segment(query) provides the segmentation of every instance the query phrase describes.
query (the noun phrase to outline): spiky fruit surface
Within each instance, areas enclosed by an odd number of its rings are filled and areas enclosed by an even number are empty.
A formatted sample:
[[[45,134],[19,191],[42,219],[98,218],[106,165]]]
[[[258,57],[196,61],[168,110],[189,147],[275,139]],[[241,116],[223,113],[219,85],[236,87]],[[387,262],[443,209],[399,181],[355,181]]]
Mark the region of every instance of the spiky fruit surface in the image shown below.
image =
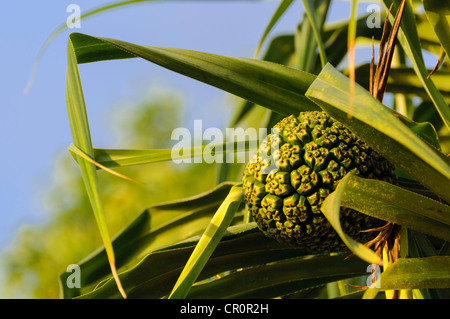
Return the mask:
[[[320,208],[325,198],[334,191],[341,179],[350,171],[355,169],[358,176],[397,183],[393,165],[374,151],[347,129],[344,125],[328,116],[325,112],[313,112],[303,112],[297,117],[292,115],[281,120],[274,128],[278,130],[268,136],[260,146],[258,151],[246,167],[243,179],[244,194],[247,205],[259,228],[267,235],[281,242],[300,247],[313,253],[342,251],[347,249],[321,211]],[[360,242],[367,242],[375,237],[375,232],[359,232],[364,230],[378,227],[386,223],[346,208],[341,208],[341,224],[344,232]]]

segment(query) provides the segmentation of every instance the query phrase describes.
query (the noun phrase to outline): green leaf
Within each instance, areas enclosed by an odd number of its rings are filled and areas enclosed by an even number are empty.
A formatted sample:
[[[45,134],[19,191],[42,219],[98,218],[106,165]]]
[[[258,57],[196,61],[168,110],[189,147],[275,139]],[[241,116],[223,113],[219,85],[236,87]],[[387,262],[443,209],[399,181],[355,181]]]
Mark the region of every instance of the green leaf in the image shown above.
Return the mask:
[[[417,30],[421,43],[422,49],[426,50],[438,56],[442,48],[442,46],[427,18],[425,14],[418,14],[417,12],[415,13]],[[448,60],[444,60],[444,64],[448,65]]]
[[[95,165],[96,167],[104,170],[111,174],[126,180],[134,182],[140,184],[144,184],[141,182],[133,179],[129,177],[112,170],[96,161],[94,158],[92,158],[83,152],[73,144],[71,144],[68,150],[72,154],[76,161],[78,156],[81,157],[91,163]]]
[[[74,145],[86,154],[92,158],[94,155],[91,139],[86,109],[82,87],[78,69],[77,59],[73,47],[72,42],[69,40],[67,51],[66,99],[67,109]],[[117,274],[114,253],[110,237],[104,217],[104,213],[99,191],[96,166],[80,156],[76,155],[81,171],[86,191],[89,198],[100,233],[103,242],[107,253],[111,271],[117,283],[117,287],[123,296],[126,297]]]
[[[213,85],[254,101],[267,105],[271,105],[273,109],[281,113],[298,113],[299,109],[318,108],[303,95],[315,76],[269,62],[238,58],[230,58],[199,52],[176,49],[148,47],[140,46],[116,40],[95,38],[79,34],[72,34],[69,38],[68,59],[68,105],[69,117],[74,138],[74,145],[90,158],[95,158],[91,142],[85,106],[78,71],[78,64],[104,60],[142,57],[170,69]],[[103,211],[99,197],[95,165],[77,156],[77,160],[80,164],[88,193],[110,261],[111,268],[120,289],[120,283],[117,276],[113,251],[104,221]]]
[[[281,0],[281,1],[274,14],[266,27],[260,40],[255,53],[254,56],[255,59],[258,58],[261,48],[265,40],[270,32],[281,17],[289,7],[292,4],[293,0]]]
[[[349,82],[347,78],[328,64],[322,71],[310,87],[306,95],[337,120],[341,122],[371,147],[413,178],[427,187],[446,201],[450,203],[450,159],[419,137],[402,122],[402,117],[383,105],[373,97],[368,92],[358,85],[355,86],[353,103],[351,111],[349,105]],[[352,115],[350,119],[348,113]]]
[[[173,299],[186,297],[187,294],[210,257],[232,220],[239,206],[243,201],[243,194],[242,185],[236,185],[231,189],[229,194],[225,199],[212,219],[191,255],[173,289],[169,297]]]
[[[113,39],[99,38],[73,32],[70,37],[73,42],[79,63],[86,63],[119,58],[125,58],[140,57],[171,70],[221,89],[283,114],[295,114],[303,110],[311,110],[318,109],[316,105],[306,98],[304,94],[315,77],[311,74],[270,62],[236,57],[227,57],[201,52],[181,49],[141,46]]]
[[[316,51],[317,47],[306,13],[301,23],[298,27],[295,35],[282,35],[275,38],[271,41],[263,58],[263,60],[286,65],[294,65],[300,70],[316,74],[321,71],[320,60],[316,61],[317,55]],[[331,64],[335,65],[339,65],[347,53],[347,42],[346,42],[348,30],[347,23],[333,23],[329,25],[324,25],[325,20],[329,5],[330,0],[322,0],[315,3],[316,9],[316,18],[322,29],[323,38],[327,56]],[[373,35],[378,40],[381,36],[381,32],[378,28],[373,29],[369,29],[366,24],[367,16],[363,16],[357,20],[356,36],[363,38],[372,38]],[[236,115],[230,125],[234,126],[248,114],[255,106],[253,102],[245,101],[240,111]]]
[[[197,282],[191,289],[187,297],[192,298],[269,298],[276,297],[301,290],[307,290],[322,286],[328,282],[367,274],[367,263],[356,257],[348,257],[347,253],[331,256],[311,256],[300,249],[287,246],[265,236],[257,227],[255,223],[250,223],[229,227],[199,276]],[[129,298],[163,298],[168,295],[184,264],[199,240],[198,236],[183,242],[152,252],[134,267],[120,275],[122,281],[128,289]],[[81,298],[119,298],[111,279],[98,285],[94,290],[79,297]],[[218,275],[221,279],[212,279]]]
[[[401,258],[391,265],[380,275],[379,282],[379,288],[371,288],[365,293],[364,298],[369,298],[374,297],[379,290],[421,289],[426,288],[435,288],[437,289],[450,288],[450,257],[446,256],[434,256],[436,257],[416,258]]]
[[[80,17],[83,21],[86,19],[112,10],[131,5],[134,5],[146,2],[158,2],[167,1],[165,2],[184,1],[182,0],[126,0],[124,1],[117,1],[101,5],[95,8],[83,12]],[[67,23],[65,22],[58,27],[49,35],[44,43],[40,49],[36,59],[34,63],[32,71],[26,87],[24,90],[25,93],[28,92],[32,85],[39,64],[44,54],[48,47],[55,38],[60,34],[67,29]],[[202,0],[205,1],[221,1],[219,0]],[[260,0],[245,0],[248,1],[262,1]]]
[[[433,106],[431,102],[426,101],[421,103],[420,103],[414,111],[413,115],[412,116],[413,120],[417,122],[430,122],[436,130],[440,130],[443,124],[439,116],[439,115]]]
[[[450,206],[444,204],[386,182],[382,181],[357,177],[352,171],[345,178],[345,183],[342,187],[341,194],[341,206],[343,206],[354,209],[368,215],[397,224],[404,226],[407,228],[450,241]],[[341,187],[341,181],[338,187]]]
[[[406,67],[394,67],[390,69],[388,80],[387,91],[394,93],[402,93],[411,96],[417,96],[425,100],[429,101],[430,99],[421,81],[417,76],[414,69]],[[450,69],[446,67],[441,69],[432,76],[434,84],[441,93],[447,103],[450,103],[450,84],[448,80],[450,73]],[[368,89],[369,85],[369,64],[365,64],[357,67],[356,72],[356,81],[365,88]],[[426,69],[428,74],[431,70]]]
[[[398,35],[398,40],[409,59],[415,71],[427,93],[440,115],[444,123],[450,131],[450,110],[442,95],[436,87],[431,78],[427,79],[428,74],[424,62],[418,34],[415,22],[415,18],[409,3],[407,0],[403,17]],[[394,5],[390,15],[390,21],[393,22],[394,16],[401,1],[402,0],[383,0],[386,8],[388,8],[393,2]]]
[[[297,27],[297,31],[295,37],[296,64],[299,69],[308,72],[316,72],[317,48],[317,43],[314,36],[314,32],[308,17],[308,13],[305,11],[301,24]],[[323,35],[323,28],[330,4],[330,0],[314,1],[314,14],[322,39],[324,43],[326,39]],[[327,51],[324,55],[328,55]]]
[[[404,122],[414,133],[422,138],[432,146],[438,150],[440,151],[441,149],[438,135],[434,127],[431,123],[427,122],[422,123],[418,123],[411,121],[409,121],[405,119]]]
[[[229,227],[198,277],[198,281],[203,281],[214,276],[228,271],[270,263],[286,259],[308,255],[303,250],[282,245],[264,235],[258,228],[255,223],[248,223]],[[168,296],[188,259],[196,246],[201,236],[197,236],[180,243],[168,246],[150,253],[132,268],[120,274],[121,279],[127,289],[128,298],[163,298]],[[116,298],[120,297],[111,278],[90,292],[84,294],[79,298]]]
[[[308,256],[307,258],[301,257],[286,259],[266,265],[248,268],[225,276],[217,280],[197,284],[193,287],[188,295],[188,298],[274,298],[304,289],[310,289],[331,282],[342,279],[349,278],[366,274],[367,264],[359,259],[354,257],[350,258],[345,254],[330,256]]]
[[[349,249],[357,256],[362,259],[371,264],[377,264],[382,265],[382,259],[370,249],[362,244],[354,240],[350,237],[345,234],[340,224],[340,209],[342,205],[341,203],[343,199],[343,193],[346,188],[350,176],[348,173],[339,183],[335,191],[328,196],[324,201],[321,207],[321,210],[336,232]]]
[[[350,16],[348,26],[347,42],[349,58],[348,60],[349,67],[354,70],[355,60],[354,62],[355,47],[357,28],[357,0],[352,0],[351,3]]]
[[[174,159],[182,159],[193,158],[200,151],[201,153],[205,147],[197,147],[189,149],[191,152],[184,153],[182,149],[178,150],[174,150],[177,154],[176,158],[172,158],[172,149],[152,149],[148,150],[106,149],[94,149],[96,161],[107,167],[122,167],[147,164],[173,160]]]
[[[305,12],[307,16],[314,35],[315,40],[317,45],[319,49],[319,54],[322,66],[323,68],[325,65],[328,61],[327,57],[320,31],[320,28],[316,18],[314,7],[312,0],[302,0],[305,10]]]
[[[422,1],[423,7],[425,11],[427,18],[444,49],[447,55],[450,56],[450,5],[449,1],[423,0]]]
[[[276,63],[285,65],[289,65],[291,59],[294,52],[294,35],[281,35],[272,39],[268,46],[262,59],[262,60]]]
[[[63,23],[50,34],[42,46],[34,63],[32,71],[29,80],[25,89],[23,90],[27,93],[31,87],[38,66],[44,54],[48,47],[55,38],[62,32],[67,29],[67,23]],[[120,1],[100,6],[96,8],[83,13],[79,19],[85,19],[91,16],[113,9],[128,5],[146,1],[154,1],[152,0],[129,0],[125,1]]]
[[[112,243],[115,252],[118,269],[122,271],[127,268],[134,267],[139,261],[150,253],[202,233],[209,223],[214,214],[228,194],[232,187],[233,183],[223,183],[208,192],[189,198],[150,207],[144,211],[114,239]],[[101,248],[83,261],[76,263],[80,266],[81,282],[82,290],[70,289],[64,284],[70,274],[65,272],[61,275],[60,280],[64,298],[72,298],[86,292],[88,288],[109,274],[108,260],[104,248]],[[130,289],[126,283],[125,288]]]
[[[294,36],[290,35],[282,35],[273,39],[270,43],[262,59],[263,60],[285,65],[288,65],[290,60],[291,60],[294,52]],[[256,105],[252,102],[245,100],[241,102],[241,106],[239,110],[235,113],[233,118],[230,124],[232,128],[239,125],[242,120],[251,116],[251,111],[255,109]],[[254,121],[261,116],[253,116],[252,119]],[[265,127],[257,124],[254,126],[250,125],[250,127]],[[259,110],[255,111],[258,112]]]
[[[218,144],[210,144],[183,149],[150,149],[146,150],[134,149],[104,149],[94,148],[94,157],[96,162],[108,168],[117,167],[121,167],[154,163],[167,161],[184,160],[207,155],[214,156],[218,154],[233,154],[239,152],[256,150],[258,141],[256,140],[248,140],[246,141],[241,141],[229,142]]]
[[[348,52],[348,39],[349,35],[348,20],[343,22],[334,22],[324,25],[323,31],[323,35],[328,59],[330,64],[337,66],[342,63]],[[382,32],[382,28],[368,28],[367,25],[368,14],[357,19],[356,26],[355,43],[357,44],[359,39],[361,43],[366,43],[374,37],[374,41],[381,39]],[[321,68],[316,72],[319,73]]]

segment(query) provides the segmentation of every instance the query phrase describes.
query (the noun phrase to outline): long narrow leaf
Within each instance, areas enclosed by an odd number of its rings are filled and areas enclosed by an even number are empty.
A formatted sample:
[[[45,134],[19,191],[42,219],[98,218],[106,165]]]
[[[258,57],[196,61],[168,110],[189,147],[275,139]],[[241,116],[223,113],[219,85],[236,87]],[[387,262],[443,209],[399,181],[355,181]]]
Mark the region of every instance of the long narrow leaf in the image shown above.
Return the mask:
[[[67,51],[67,60],[66,93],[67,109],[74,145],[90,157],[94,157],[85,103],[78,68],[77,60],[72,43],[69,39]],[[86,190],[93,210],[108,257],[112,273],[116,281],[118,289],[125,298],[126,296],[117,274],[114,253],[110,237],[104,217],[104,212],[100,197],[97,178],[96,166],[82,157],[76,155],[81,171]]]
[[[123,0],[121,1],[117,1],[101,5],[95,8],[86,11],[81,14],[80,19],[84,20],[102,13],[108,12],[108,11],[132,5],[134,5],[146,2],[163,2],[184,1],[182,0]],[[26,86],[23,92],[27,93],[31,87],[39,64],[44,54],[48,47],[57,36],[67,29],[67,23],[63,23],[58,27],[49,35],[39,51],[33,66],[32,71]],[[205,1],[221,1],[219,0],[202,0]],[[260,0],[245,0],[248,1],[262,1]],[[225,0],[228,1],[235,1],[233,0]]]
[[[276,63],[284,65],[289,65],[290,61],[292,58],[294,51],[294,43],[293,36],[289,35],[282,35],[277,37],[276,37],[270,42],[262,60]],[[235,113],[233,118],[230,123],[230,127],[234,127],[240,124],[240,122],[246,118],[249,119],[250,117],[250,113],[257,107],[254,102],[247,101],[242,101],[241,106],[239,111]],[[262,116],[253,116],[251,122],[250,127],[271,127],[266,125],[262,126],[255,123],[257,118],[259,118]],[[264,122],[264,119],[258,121],[259,123]],[[261,112],[257,110],[256,112]]]
[[[352,114],[352,119],[348,119],[349,105],[348,79],[328,64],[310,87],[306,94],[332,116],[343,123],[354,133],[362,139],[374,149],[412,177],[430,189],[448,202],[450,202],[450,159],[420,138],[401,121],[394,111],[384,106],[360,86],[356,84]]]
[[[44,54],[48,47],[55,38],[65,30],[67,29],[67,23],[63,23],[52,32],[48,37],[40,49],[40,50],[34,63],[32,71],[30,77],[26,86],[24,90],[25,93],[28,92],[31,87],[39,64]],[[129,0],[125,1],[120,1],[100,6],[94,9],[90,10],[86,12],[81,15],[80,19],[85,19],[100,13],[104,12],[121,7],[141,2],[150,1],[155,1],[153,0]]]
[[[217,211],[192,253],[172,291],[169,298],[184,298],[187,294],[213,252],[229,225],[236,211],[243,199],[242,185],[236,185],[231,189],[229,194]]]
[[[357,0],[352,0],[351,7],[350,18],[348,28],[348,35],[347,39],[348,51],[349,78],[350,79],[349,83],[349,87],[350,101],[349,99],[350,109],[349,116],[351,116],[352,112],[353,99],[355,82],[355,44],[356,40],[357,18]]]
[[[369,289],[366,292],[363,298],[373,298],[379,290],[410,289],[435,288],[439,289],[450,288],[450,257],[446,256],[435,256],[437,257],[415,258],[401,258],[393,264],[389,266],[387,270],[380,275],[379,282],[379,288],[374,287]]]
[[[188,296],[190,298],[273,298],[304,289],[315,287],[334,281],[366,274],[367,264],[361,260],[354,257],[350,258],[345,254],[330,256],[313,256],[306,258],[293,258],[263,266],[248,268],[232,274],[228,275],[223,278],[194,286]]]
[[[447,55],[450,56],[450,4],[448,1],[430,0],[422,0],[423,7],[425,11],[427,18],[433,29],[440,41]]]
[[[347,207],[357,210],[373,217],[385,220],[407,227],[407,228],[450,241],[450,206],[444,204],[386,182],[370,179],[366,179],[358,177],[351,172],[345,178],[346,182],[341,194],[341,205]]]
[[[105,166],[99,163],[94,159],[90,157],[73,144],[71,144],[68,150],[74,157],[76,159],[79,157],[77,156],[81,157],[89,162],[93,164],[97,167],[106,171],[111,174],[126,180],[134,182],[140,184],[144,184],[141,182],[133,179],[129,177],[112,170]]]
[[[390,69],[387,87],[387,92],[406,94],[410,96],[417,96],[429,101],[430,99],[420,80],[413,69],[408,67],[394,67]],[[433,82],[439,90],[447,103],[450,103],[450,82],[447,80],[450,75],[450,70],[446,67],[441,69],[436,73],[432,75]],[[356,81],[361,85],[367,89],[369,88],[369,64],[364,64],[357,67],[356,72]],[[432,71],[427,69],[427,74]]]
[[[340,224],[340,214],[341,202],[343,198],[343,194],[348,182],[349,174],[340,181],[336,190],[327,197],[322,205],[321,210],[334,229],[346,245],[355,255],[371,264],[377,264],[382,265],[382,261],[380,257],[371,250],[371,249],[356,241],[344,233]]]
[[[311,24],[305,11],[301,24],[297,27],[297,31],[295,37],[295,44],[296,64],[299,70],[315,73],[317,69],[316,65],[317,59],[317,45]],[[322,32],[329,8],[331,0],[314,1],[314,13],[320,33],[323,38],[322,42],[326,42],[326,38]],[[328,52],[325,53],[328,57]]]
[[[319,49],[319,54],[322,66],[323,68],[328,61],[325,49],[321,35],[319,25],[318,25],[314,9],[314,6],[311,0],[302,0],[305,8],[305,11],[313,31],[314,36],[318,47]]]
[[[307,257],[308,253],[300,249],[282,245],[264,235],[258,228],[255,223],[248,223],[229,227],[222,238],[210,259],[199,276],[197,281],[202,281],[223,272],[243,268],[252,267],[303,256]],[[163,298],[168,296],[185,264],[199,240],[202,236],[196,236],[180,243],[168,246],[162,249],[149,253],[144,259],[129,270],[120,274],[121,279],[129,290],[127,292],[130,298]],[[80,298],[121,298],[114,286],[114,280],[110,279],[84,295]]]
[[[176,148],[172,149],[106,149],[93,148],[98,168],[104,168],[123,167],[169,161],[177,161],[190,159],[201,156],[207,156],[214,157],[220,154],[231,154],[256,150],[258,141],[254,140],[230,142],[219,144],[196,146],[190,148],[180,149]]]
[[[128,268],[133,267],[143,258],[154,251],[161,249],[201,234],[206,228],[214,214],[228,194],[233,185],[232,183],[222,183],[210,191],[191,197],[153,206],[146,209],[114,238],[113,245],[118,270],[122,272]],[[80,289],[70,288],[62,284],[64,298],[73,298],[92,290],[92,286],[110,275],[107,256],[104,247],[101,248],[82,261],[77,263],[80,267]],[[70,273],[64,272],[60,279],[61,283],[65,283]],[[127,292],[131,290],[128,281],[125,285]],[[115,289],[114,284],[110,289]],[[118,293],[116,288],[114,293]]]
[[[323,34],[325,41],[326,50],[329,63],[336,66],[340,65],[344,58],[348,52],[348,40],[349,36],[348,31],[349,31],[348,22],[334,22],[324,26],[323,30]],[[368,14],[357,19],[356,24],[355,45],[360,38],[362,43],[368,43],[374,36],[374,40],[380,40],[382,35],[382,28],[368,28],[367,25]]]
[[[409,1],[407,1],[402,21],[398,35],[399,42],[402,46],[423,86],[440,115],[444,123],[450,131],[450,109],[439,91],[432,80],[432,78],[428,79],[428,73],[425,66],[423,58],[419,39],[415,22],[415,18],[409,3]],[[393,10],[390,15],[391,24],[393,21],[394,15],[402,0],[383,0],[386,8],[388,8],[394,2]]]
[[[271,62],[235,57],[228,57],[195,51],[170,48],[143,46],[112,39],[94,37],[74,32],[70,37],[74,44],[78,63],[86,63],[112,59],[140,57],[173,71],[216,87],[273,110],[284,115],[297,113],[303,110],[316,110],[319,108],[303,95],[315,77],[314,75]]]
[[[270,32],[278,21],[289,7],[292,4],[293,0],[281,0],[281,1],[274,14],[270,20],[264,31],[262,36],[259,42],[256,50],[254,56],[255,59],[258,58],[260,51],[265,40]]]

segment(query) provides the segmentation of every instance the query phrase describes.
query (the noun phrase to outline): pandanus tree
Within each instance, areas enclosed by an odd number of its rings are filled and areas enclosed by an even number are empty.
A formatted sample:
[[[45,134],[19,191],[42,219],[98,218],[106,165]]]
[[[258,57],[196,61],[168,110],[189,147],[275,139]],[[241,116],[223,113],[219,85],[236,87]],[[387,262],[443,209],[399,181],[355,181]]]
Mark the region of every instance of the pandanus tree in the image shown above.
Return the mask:
[[[450,51],[449,4],[438,1],[385,0],[378,2],[385,27],[368,27],[370,15],[357,18],[357,1],[352,1],[350,17],[345,23],[330,23],[327,18],[331,0],[302,0],[305,11],[293,33],[269,38],[270,31],[294,0],[282,0],[264,32],[254,58],[229,57],[178,48],[157,47],[73,32],[68,38],[66,90],[68,115],[73,138],[69,151],[79,166],[104,246],[79,263],[81,284],[77,289],[67,285],[71,273],[63,272],[60,278],[63,296],[67,298],[291,298],[322,297],[371,298],[382,295],[389,298],[444,298],[450,285],[450,205],[450,166],[448,137],[450,128],[449,91],[449,68],[445,56]],[[235,140],[180,149],[96,149],[91,137],[78,65],[101,61],[140,58],[180,74],[216,87],[241,98],[242,103],[230,126],[234,128],[264,128],[271,132],[255,149],[251,140]],[[217,186],[209,192],[193,197],[150,207],[112,239],[105,224],[97,171],[102,170],[130,179],[116,172],[114,168],[201,157],[206,153],[220,160],[215,163],[220,169]],[[355,47],[372,43],[373,52],[366,63],[355,65]],[[246,163],[227,161],[237,150],[253,153]],[[142,1],[121,1],[86,13],[86,17],[113,8]],[[435,70],[426,69],[423,52],[434,54],[437,65]],[[330,287],[343,287],[336,283],[347,283],[353,286],[330,293]],[[383,104],[385,93],[393,96],[392,103]]]

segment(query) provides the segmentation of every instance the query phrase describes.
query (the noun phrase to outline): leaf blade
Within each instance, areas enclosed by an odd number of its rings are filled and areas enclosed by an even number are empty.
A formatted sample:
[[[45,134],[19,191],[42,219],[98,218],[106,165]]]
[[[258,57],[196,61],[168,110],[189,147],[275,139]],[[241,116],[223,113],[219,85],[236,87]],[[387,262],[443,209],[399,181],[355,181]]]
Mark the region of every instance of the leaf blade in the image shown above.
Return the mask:
[[[339,220],[341,203],[343,196],[344,189],[346,188],[349,178],[350,174],[347,174],[339,183],[335,191],[328,196],[324,201],[321,207],[321,210],[334,229],[349,249],[357,256],[362,259],[371,264],[375,264],[382,265],[383,263],[381,258],[374,252],[371,249],[356,241],[344,233]]]
[[[207,262],[226,230],[230,224],[231,220],[240,204],[243,200],[243,196],[242,185],[236,185],[231,189],[229,194],[217,211],[191,255],[173,289],[168,298],[185,298],[191,287]]]
[[[308,87],[314,79],[314,75],[271,62],[242,58],[220,56],[202,52],[179,49],[143,46],[112,39],[94,37],[78,33],[69,35],[74,42],[80,63],[84,63],[108,60],[113,56],[117,56],[126,52],[126,56],[130,58],[138,56],[163,67],[226,91],[285,115],[297,113],[302,110],[318,110],[317,106],[304,96]]]
[[[406,4],[403,17],[398,34],[398,40],[409,59],[415,71],[428,95],[435,106],[443,121],[447,128],[450,130],[450,110],[442,95],[436,87],[432,79],[428,79],[428,73],[425,66],[422,54],[419,37],[417,32],[417,28],[415,22],[415,18],[408,0]],[[393,9],[389,17],[392,23],[394,17],[394,13],[402,0],[382,0],[387,9],[392,3],[394,4]]]
[[[207,226],[215,212],[228,194],[233,184],[229,183],[222,183],[210,191],[191,197],[152,206],[146,209],[114,238],[113,244],[118,270],[123,271],[131,266],[135,266],[140,260],[155,251],[185,240],[190,237],[201,234]],[[77,263],[80,267],[81,279],[81,287],[79,291],[69,288],[65,285],[61,285],[64,298],[74,298],[84,293],[97,282],[110,274],[107,255],[103,246],[82,261]],[[60,277],[60,282],[65,283],[70,273],[64,272]],[[128,282],[124,282],[127,292],[131,289]]]
[[[255,59],[257,59],[259,55],[260,51],[265,40],[270,32],[281,17],[290,6],[292,4],[293,0],[282,0],[276,10],[265,29],[256,49],[254,56]]]
[[[448,2],[444,1],[422,0],[423,7],[427,18],[446,53],[448,57],[450,53],[450,43],[449,39],[450,35],[450,5]]]
[[[314,37],[316,41],[316,43],[319,49],[319,54],[322,66],[323,67],[325,66],[328,61],[324,45],[319,28],[314,9],[314,6],[311,0],[302,0],[305,10],[307,16],[313,31]]]
[[[379,290],[419,289],[433,288],[440,289],[450,288],[450,274],[448,270],[450,267],[450,257],[446,256],[432,256],[434,257],[416,258],[401,258],[387,268],[380,276],[378,283],[379,287],[373,287],[368,289],[363,296],[363,299],[374,298]]]
[[[314,101],[333,117],[344,124],[355,134],[362,139],[375,150],[418,181],[428,187],[446,201],[450,201],[450,162],[448,158],[428,144],[414,133],[397,117],[395,112],[384,106],[359,85],[355,85],[355,92],[352,107],[352,119],[348,119],[349,107],[348,79],[328,64],[322,71],[311,85],[306,95]]]
[[[342,206],[354,209],[370,216],[374,217],[404,226],[407,228],[450,241],[450,206],[444,204],[413,192],[383,181],[371,179],[365,179],[357,176],[353,173],[349,173],[346,182],[342,195]]]
[[[257,146],[257,140],[246,140],[248,141],[227,142],[219,144],[196,146],[189,148],[175,149],[106,149],[94,148],[95,160],[100,164],[108,168],[115,167],[121,167],[154,163],[168,161],[180,161],[187,160],[188,163],[190,159],[199,156],[211,156],[213,157],[219,154],[232,154],[240,152],[256,150]]]
[[[75,146],[93,158],[93,151],[86,109],[82,87],[78,69],[78,64],[72,43],[69,38],[67,52],[66,98],[67,110],[73,138]],[[78,162],[80,167],[84,183],[99,229],[108,257],[110,268],[122,297],[127,298],[118,276],[115,264],[115,257],[110,237],[104,217],[103,207],[101,202],[95,165],[83,158],[77,155]]]

